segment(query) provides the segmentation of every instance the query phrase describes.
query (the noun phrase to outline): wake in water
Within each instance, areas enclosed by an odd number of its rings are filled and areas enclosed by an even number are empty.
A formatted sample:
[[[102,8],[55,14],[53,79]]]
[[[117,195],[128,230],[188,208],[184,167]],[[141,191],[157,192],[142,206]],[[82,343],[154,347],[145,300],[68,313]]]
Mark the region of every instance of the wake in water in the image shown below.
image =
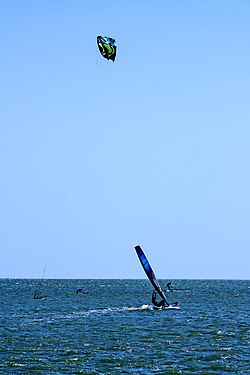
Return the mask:
[[[173,306],[170,305],[168,308],[160,309],[148,304],[143,304],[142,306],[138,307],[125,307],[109,308],[91,309],[86,311],[82,311],[80,314],[81,316],[88,317],[92,315],[100,315],[116,313],[127,312],[137,312],[135,311],[142,312],[150,312],[158,310],[156,311],[175,310],[179,310],[179,307]]]
[[[139,307],[120,307],[106,308],[92,309],[85,311],[83,311],[79,313],[81,316],[88,317],[92,315],[100,315],[114,313],[124,312],[129,311],[127,312],[144,311],[154,311],[153,306],[146,304],[143,305]]]

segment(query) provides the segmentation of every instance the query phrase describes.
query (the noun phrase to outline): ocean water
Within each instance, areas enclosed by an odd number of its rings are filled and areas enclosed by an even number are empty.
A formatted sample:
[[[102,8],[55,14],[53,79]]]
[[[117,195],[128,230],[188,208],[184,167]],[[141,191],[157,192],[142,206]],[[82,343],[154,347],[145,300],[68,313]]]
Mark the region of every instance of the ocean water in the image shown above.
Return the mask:
[[[249,343],[250,281],[210,280],[172,280],[173,286],[182,290],[166,294],[170,300],[180,302],[180,310],[157,311],[152,309],[151,302],[152,288],[147,280],[42,280],[0,279],[0,374],[45,374],[198,374],[250,374],[250,356]],[[40,289],[46,298],[42,299],[32,299],[35,289]],[[86,294],[76,294],[77,288],[83,288]],[[167,281],[161,280],[161,285],[165,286]]]

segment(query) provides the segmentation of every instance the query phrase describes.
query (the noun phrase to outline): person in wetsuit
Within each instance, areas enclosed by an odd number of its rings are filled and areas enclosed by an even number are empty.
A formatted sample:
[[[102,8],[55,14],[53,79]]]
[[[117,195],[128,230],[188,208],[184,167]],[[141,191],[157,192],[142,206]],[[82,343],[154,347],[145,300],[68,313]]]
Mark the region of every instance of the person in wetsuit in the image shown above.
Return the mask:
[[[33,297],[35,299],[43,299],[44,298],[40,292],[36,290]]]
[[[85,291],[81,288],[80,288],[76,290],[76,294],[87,294],[90,292],[86,291]]]
[[[168,290],[173,291],[171,283],[172,282],[168,282],[167,285]]]
[[[161,301],[157,302],[156,298],[157,292],[154,290],[152,294],[152,302],[155,306],[160,307],[166,307],[166,302],[162,299]]]
[[[33,298],[36,299],[40,298],[38,296],[38,292],[36,291],[35,290]]]
[[[81,288],[80,288],[76,290],[76,294],[83,293],[83,289]]]

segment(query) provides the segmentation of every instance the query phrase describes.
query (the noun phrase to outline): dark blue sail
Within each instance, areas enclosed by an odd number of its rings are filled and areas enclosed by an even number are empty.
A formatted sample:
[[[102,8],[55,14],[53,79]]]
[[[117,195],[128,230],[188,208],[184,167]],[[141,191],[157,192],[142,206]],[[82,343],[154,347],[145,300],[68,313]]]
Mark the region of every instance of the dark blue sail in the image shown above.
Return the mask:
[[[157,279],[152,268],[149,263],[143,251],[139,245],[138,245],[134,247],[136,251],[142,266],[151,283],[155,289],[161,297],[166,303],[168,306],[169,304],[169,303]]]

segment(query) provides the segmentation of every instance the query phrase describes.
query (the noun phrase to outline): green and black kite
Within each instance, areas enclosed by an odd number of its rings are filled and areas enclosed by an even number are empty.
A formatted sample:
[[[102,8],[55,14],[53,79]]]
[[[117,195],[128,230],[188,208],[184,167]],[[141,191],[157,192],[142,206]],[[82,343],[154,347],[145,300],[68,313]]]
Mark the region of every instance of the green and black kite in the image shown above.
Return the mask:
[[[116,50],[117,48],[115,43],[115,39],[111,38],[112,37],[101,36],[97,36],[97,44],[100,52],[102,56],[108,60],[112,60],[114,63],[116,56]]]

